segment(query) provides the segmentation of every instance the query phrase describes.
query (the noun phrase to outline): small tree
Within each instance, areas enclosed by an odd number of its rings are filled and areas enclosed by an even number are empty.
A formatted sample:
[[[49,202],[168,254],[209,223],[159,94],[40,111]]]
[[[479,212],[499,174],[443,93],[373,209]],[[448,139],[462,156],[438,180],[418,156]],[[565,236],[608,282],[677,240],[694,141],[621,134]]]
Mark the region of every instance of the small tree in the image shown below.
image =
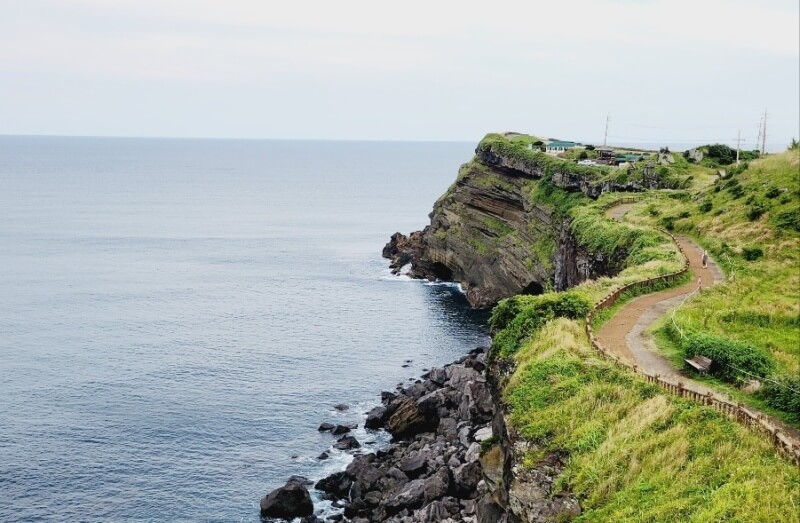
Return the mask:
[[[792,140],[788,148],[791,151],[800,150],[800,142],[796,138],[792,138]]]

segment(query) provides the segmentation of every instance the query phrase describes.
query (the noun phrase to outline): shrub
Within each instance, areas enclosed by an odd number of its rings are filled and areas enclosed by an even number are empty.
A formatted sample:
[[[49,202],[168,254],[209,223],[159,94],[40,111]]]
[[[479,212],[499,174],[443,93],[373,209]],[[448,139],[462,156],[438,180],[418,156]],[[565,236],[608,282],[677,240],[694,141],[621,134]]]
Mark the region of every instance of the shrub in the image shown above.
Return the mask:
[[[583,318],[590,311],[590,304],[585,298],[571,291],[534,296],[526,295],[519,295],[503,300],[493,309],[489,322],[490,329],[494,335],[492,346],[492,356],[509,356],[518,350],[520,342],[529,337],[537,331],[548,321],[558,317],[573,319]]]
[[[781,194],[781,190],[774,186],[770,186],[767,191],[766,190],[765,196],[770,199],[774,199]]]
[[[795,207],[795,208],[786,210],[781,212],[774,218],[775,224],[778,228],[783,230],[800,232],[800,207]]]
[[[757,394],[764,399],[771,406],[790,414],[794,420],[800,422],[800,376],[788,375],[772,376],[769,380],[764,380],[762,387]]]
[[[742,250],[742,255],[745,260],[750,261],[755,261],[763,256],[763,249],[760,247],[754,246],[756,247],[744,247]]]
[[[736,158],[736,153],[733,149],[726,145],[720,144],[716,144],[708,146],[707,157],[716,161],[721,165],[728,165],[734,162]]]
[[[761,217],[766,211],[765,207],[760,202],[756,202],[748,209],[747,213],[747,217],[749,221],[754,221]]]
[[[741,342],[710,334],[689,331],[683,341],[683,346],[686,359],[699,355],[705,356],[713,361],[710,372],[726,381],[734,383],[743,383],[755,377],[761,377],[769,375],[776,365],[771,357],[761,350]]]
[[[744,190],[742,186],[737,183],[737,184],[732,186],[728,188],[729,192],[734,199],[738,199],[744,195]]]
[[[712,208],[713,207],[713,203],[709,200],[705,200],[704,202],[700,204],[698,208],[700,212],[705,213],[709,212]]]
[[[667,230],[669,231],[673,231],[674,229],[674,222],[675,218],[672,216],[666,216],[661,218],[660,222],[663,227]]]
[[[689,211],[685,210],[683,211],[681,211],[678,216],[678,219],[685,219],[690,217],[691,215],[691,213]]]

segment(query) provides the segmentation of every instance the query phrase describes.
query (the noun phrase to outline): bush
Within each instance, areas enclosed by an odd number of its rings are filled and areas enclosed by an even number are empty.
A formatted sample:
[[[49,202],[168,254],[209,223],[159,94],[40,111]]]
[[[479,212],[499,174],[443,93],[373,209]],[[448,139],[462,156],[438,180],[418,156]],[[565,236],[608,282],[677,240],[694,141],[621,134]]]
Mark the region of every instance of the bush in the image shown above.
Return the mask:
[[[781,212],[774,218],[775,224],[778,228],[783,230],[800,232],[800,207],[795,207],[795,208],[787,210]]]
[[[757,247],[744,247],[742,251],[742,255],[745,260],[750,261],[755,261],[763,256],[763,248],[755,246]]]
[[[678,216],[678,219],[685,219],[690,217],[691,215],[691,213],[689,211],[685,210],[683,211],[681,211]]]
[[[661,218],[660,222],[663,227],[667,230],[669,231],[673,231],[674,229],[674,222],[675,218],[672,216],[666,216],[662,218]]]
[[[744,195],[744,190],[742,186],[738,184],[735,184],[728,188],[729,192],[734,199],[738,199]]]
[[[764,381],[758,395],[764,399],[768,405],[785,412],[789,413],[795,421],[800,422],[800,376],[786,375],[778,375]]]
[[[767,209],[759,202],[757,202],[748,209],[747,213],[747,217],[749,221],[754,221],[761,217]]]
[[[766,191],[765,196],[770,199],[774,199],[781,194],[781,190],[774,186],[770,186],[768,190]]]
[[[733,383],[743,383],[755,377],[761,377],[769,375],[776,365],[771,357],[761,350],[741,342],[710,334],[690,331],[682,342],[686,359],[699,355],[705,356],[713,361],[710,372],[724,380]]]
[[[714,204],[709,200],[707,200],[700,204],[698,208],[700,212],[705,213],[709,212],[712,208]]]
[[[590,309],[590,304],[585,298],[572,291],[552,293],[537,296],[519,295],[503,300],[493,309],[489,322],[490,329],[494,335],[492,346],[492,356],[509,356],[518,350],[520,342],[534,334],[548,321],[558,317],[573,319],[584,318]]]
[[[707,157],[714,160],[721,165],[728,165],[734,162],[736,158],[736,151],[726,145],[720,144],[716,144],[708,146]]]

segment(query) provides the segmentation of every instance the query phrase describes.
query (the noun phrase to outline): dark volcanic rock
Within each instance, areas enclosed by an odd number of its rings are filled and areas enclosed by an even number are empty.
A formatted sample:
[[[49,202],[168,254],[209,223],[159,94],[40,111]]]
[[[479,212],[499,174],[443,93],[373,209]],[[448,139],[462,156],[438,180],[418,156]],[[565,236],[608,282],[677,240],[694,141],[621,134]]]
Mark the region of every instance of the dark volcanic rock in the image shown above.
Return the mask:
[[[500,444],[495,444],[482,458],[480,440],[496,434],[500,437],[505,434],[504,425],[495,426],[494,415],[497,411],[497,399],[485,368],[485,350],[474,350],[452,365],[429,371],[425,380],[400,389],[398,394],[382,393],[382,405],[370,411],[365,426],[371,429],[385,423],[394,436],[393,443],[375,453],[357,454],[344,471],[335,473],[317,482],[316,487],[332,505],[343,509],[343,517],[350,521],[363,523],[490,522],[516,523],[514,516],[507,509],[509,495],[502,490],[511,482],[504,475],[504,454]],[[544,503],[525,505],[543,515],[551,514],[555,517],[575,513],[572,498],[555,496]],[[351,450],[360,446],[354,437],[348,433],[333,446],[343,450]],[[295,478],[292,488],[302,487],[305,478]],[[537,490],[528,501],[542,501]],[[495,458],[489,462],[486,456],[492,453]],[[553,467],[563,461],[554,460]]]
[[[365,428],[370,429],[377,429],[381,428],[385,425],[388,415],[388,409],[384,406],[375,406],[368,414],[365,423]]]
[[[326,499],[338,499],[347,497],[353,482],[350,476],[345,472],[338,472],[320,480],[316,483],[315,488],[325,493]]]
[[[349,426],[343,425],[336,425],[334,429],[330,432],[334,435],[340,435],[348,433],[353,429]]]
[[[337,441],[333,446],[336,450],[350,450],[360,448],[360,444],[355,437],[350,435],[346,435]]]
[[[307,516],[313,514],[313,504],[309,493],[305,486],[295,481],[289,481],[285,486],[274,490],[263,497],[260,502],[260,510],[262,516],[267,517],[290,519]]]
[[[406,398],[401,401],[388,420],[387,424],[387,428],[394,437],[399,438],[410,436],[425,430],[428,424],[427,421],[413,400]]]
[[[328,432],[332,431],[335,427],[335,425],[327,422],[324,422],[319,426],[318,431],[323,432]]]

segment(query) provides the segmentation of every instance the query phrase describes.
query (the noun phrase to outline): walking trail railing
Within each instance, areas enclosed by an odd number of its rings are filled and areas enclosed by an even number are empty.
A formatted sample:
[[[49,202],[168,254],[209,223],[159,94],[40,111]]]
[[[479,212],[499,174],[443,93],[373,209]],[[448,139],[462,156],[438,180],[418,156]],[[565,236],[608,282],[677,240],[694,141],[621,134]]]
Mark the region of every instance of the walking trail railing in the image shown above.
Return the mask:
[[[671,233],[661,229],[657,229],[672,239],[675,243],[684,259],[683,267],[675,272],[630,283],[615,290],[605,297],[592,308],[585,318],[585,329],[590,342],[595,349],[621,367],[631,370],[644,377],[647,382],[654,384],[675,395],[693,400],[716,410],[770,439],[777,449],[786,454],[795,464],[800,465],[800,441],[786,434],[768,417],[749,409],[741,403],[734,403],[725,397],[698,389],[692,383],[686,384],[681,381],[674,381],[657,373],[652,374],[635,364],[617,356],[603,346],[596,338],[591,325],[593,317],[598,311],[611,307],[627,292],[648,290],[657,285],[671,286],[689,271],[689,260],[684,250]],[[641,199],[628,197],[611,202],[603,207],[603,211],[625,203],[636,203]]]

